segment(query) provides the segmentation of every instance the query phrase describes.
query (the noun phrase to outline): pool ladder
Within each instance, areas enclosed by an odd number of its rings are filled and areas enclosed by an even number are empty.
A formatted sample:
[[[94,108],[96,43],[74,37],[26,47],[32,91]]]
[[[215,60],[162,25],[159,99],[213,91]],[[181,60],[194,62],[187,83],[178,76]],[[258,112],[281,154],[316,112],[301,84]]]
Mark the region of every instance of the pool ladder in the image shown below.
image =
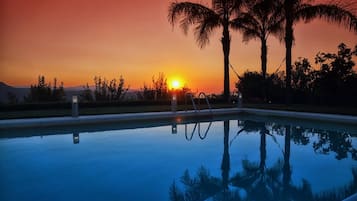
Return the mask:
[[[187,112],[187,97],[189,97],[192,103],[195,112],[200,112],[201,110],[201,99],[205,99],[206,103],[208,106],[210,113],[212,113],[212,108],[210,104],[207,96],[204,92],[200,92],[198,96],[198,106],[196,105],[195,100],[192,93],[186,93],[185,96],[185,107]],[[187,123],[185,126],[185,134],[186,140],[191,141],[195,132],[198,126],[198,130],[197,130],[199,138],[202,140],[206,138],[209,130],[212,124],[212,121],[210,121],[208,126],[206,130],[202,136],[201,129],[201,124],[200,122],[196,122],[194,127],[191,133],[191,135],[188,135],[187,128]]]
[[[193,107],[195,111],[195,112],[199,112],[201,109],[201,99],[204,98],[206,102],[206,104],[207,104],[210,111],[212,114],[212,108],[210,104],[207,96],[204,92],[200,92],[198,96],[198,108],[196,104],[192,93],[186,93],[185,98],[185,107],[187,112],[187,96],[189,97],[192,103]]]

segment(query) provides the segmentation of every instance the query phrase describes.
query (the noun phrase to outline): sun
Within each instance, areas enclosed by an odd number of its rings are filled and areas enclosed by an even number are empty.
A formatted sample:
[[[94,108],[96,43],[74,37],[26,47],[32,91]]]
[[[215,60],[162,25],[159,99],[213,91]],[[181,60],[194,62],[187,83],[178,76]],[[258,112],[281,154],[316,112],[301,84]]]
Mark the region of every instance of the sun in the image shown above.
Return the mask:
[[[178,89],[182,87],[182,82],[178,79],[173,79],[171,82],[171,88],[174,89]]]

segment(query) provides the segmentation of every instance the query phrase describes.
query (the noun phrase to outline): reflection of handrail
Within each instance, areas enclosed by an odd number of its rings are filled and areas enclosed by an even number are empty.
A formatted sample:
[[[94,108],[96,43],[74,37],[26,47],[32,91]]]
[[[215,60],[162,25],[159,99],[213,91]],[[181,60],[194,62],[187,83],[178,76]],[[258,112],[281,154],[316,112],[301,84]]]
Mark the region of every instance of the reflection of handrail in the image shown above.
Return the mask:
[[[195,123],[194,129],[193,130],[191,134],[191,136],[192,137],[188,138],[187,133],[187,124],[185,124],[185,136],[186,140],[191,141],[193,137],[195,131],[198,123]]]
[[[212,124],[212,121],[211,121],[208,126],[206,130],[204,135],[202,136],[201,137],[200,127],[200,123],[197,125],[199,126],[198,129],[198,133],[201,140],[205,139],[207,136],[209,130]]]
[[[209,130],[212,124],[212,122],[210,122],[203,136],[201,133],[200,128],[200,123],[202,122],[196,122],[192,132],[190,136],[188,136],[187,128],[187,124],[185,124],[185,136],[186,140],[191,141],[196,130],[198,124],[198,134],[200,139],[202,140],[206,138]]]

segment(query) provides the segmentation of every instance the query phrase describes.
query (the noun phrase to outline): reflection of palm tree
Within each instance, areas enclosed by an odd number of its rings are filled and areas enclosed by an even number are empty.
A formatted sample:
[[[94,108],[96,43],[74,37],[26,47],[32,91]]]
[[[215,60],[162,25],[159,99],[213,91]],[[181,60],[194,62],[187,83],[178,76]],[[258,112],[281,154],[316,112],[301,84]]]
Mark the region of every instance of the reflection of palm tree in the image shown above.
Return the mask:
[[[243,172],[237,173],[233,178],[229,178],[230,165],[229,144],[229,121],[224,121],[224,148],[221,166],[222,178],[211,176],[206,168],[201,167],[195,177],[190,176],[189,172],[186,170],[181,179],[181,181],[185,188],[184,193],[173,183],[170,188],[170,199],[182,201],[193,200],[206,200],[211,197],[214,200],[253,200],[257,201],[264,200],[264,201],[291,200],[299,201],[312,200],[318,201],[341,200],[355,193],[357,188],[357,169],[352,170],[353,179],[350,183],[342,188],[334,189],[316,195],[312,193],[311,185],[303,178],[301,186],[292,185],[291,178],[292,173],[290,164],[291,142],[296,134],[296,142],[305,142],[305,135],[302,135],[303,129],[292,128],[290,125],[278,128],[284,135],[285,144],[283,154],[283,160],[280,160],[271,167],[266,168],[266,136],[271,134],[264,123],[249,121],[245,121],[242,129],[239,133],[243,131],[250,132],[259,132],[260,136],[260,163],[253,163],[243,159]],[[237,190],[234,190],[229,184],[246,190],[247,194],[245,199],[241,198]],[[298,140],[299,136],[303,137]]]
[[[224,121],[224,147],[221,168],[222,179],[211,176],[206,168],[202,167],[198,170],[196,178],[192,178],[187,169],[185,172],[181,179],[181,180],[185,187],[185,192],[183,193],[179,190],[175,183],[172,184],[170,188],[170,200],[205,200],[210,197],[212,197],[217,200],[240,200],[238,194],[230,191],[228,187],[229,181],[230,162],[229,147],[229,120]]]
[[[284,0],[285,24],[285,36],[286,58],[286,79],[287,97],[287,101],[290,102],[291,84],[292,53],[292,43],[294,38],[293,31],[294,24],[295,24],[301,20],[305,20],[305,22],[311,21],[313,19],[317,18],[321,18],[325,19],[330,22],[336,22],[344,25],[348,28],[357,32],[357,18],[350,12],[346,10],[335,4],[323,4],[313,5],[305,3],[301,0]]]
[[[290,154],[291,142],[290,144],[291,138],[291,126],[286,126],[285,129],[285,136],[284,151],[284,155],[283,174],[283,196],[284,200],[288,200],[289,199],[290,191],[291,175],[290,158]]]
[[[178,21],[178,17],[182,17],[180,21],[181,26],[186,33],[190,25],[197,25],[195,28],[195,34],[196,40],[200,46],[200,47],[204,47],[209,41],[209,37],[212,33],[214,29],[222,26],[223,30],[221,42],[223,47],[224,61],[224,96],[227,100],[230,94],[229,87],[229,64],[230,42],[230,37],[229,28],[232,27],[232,23],[234,15],[240,11],[242,4],[243,0],[212,0],[212,8],[209,8],[201,4],[188,2],[175,2],[171,3],[169,10],[169,15],[168,15],[170,23],[173,24]]]
[[[267,68],[267,40],[269,35],[272,34],[276,35],[281,33],[283,29],[282,25],[283,19],[282,11],[283,5],[281,0],[254,0],[256,1],[247,2],[247,12],[241,13],[238,17],[233,23],[242,30],[243,34],[243,39],[246,41],[257,38],[261,40],[261,68],[263,77],[265,80]]]
[[[228,189],[229,177],[230,164],[229,145],[229,121],[224,121],[224,149],[222,161],[221,167],[222,175],[222,183],[223,189],[227,190]]]
[[[278,179],[280,168],[280,164],[279,162],[271,168],[267,169],[266,166],[266,134],[270,135],[269,130],[266,128],[265,123],[249,121],[244,122],[243,130],[247,132],[254,132],[259,131],[260,135],[260,163],[258,164],[249,162],[248,160],[243,160],[243,172],[235,176],[232,180],[233,185],[246,189],[248,193],[248,200],[273,200],[275,192],[274,188]]]

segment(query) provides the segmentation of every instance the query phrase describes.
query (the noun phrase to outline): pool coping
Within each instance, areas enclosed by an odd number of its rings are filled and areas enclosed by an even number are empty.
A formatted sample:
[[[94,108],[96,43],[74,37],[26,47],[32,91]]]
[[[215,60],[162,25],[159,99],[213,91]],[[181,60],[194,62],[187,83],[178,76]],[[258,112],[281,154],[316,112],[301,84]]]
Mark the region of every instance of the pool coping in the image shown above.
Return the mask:
[[[135,113],[114,114],[96,115],[90,115],[75,117],[67,116],[69,117],[30,118],[32,119],[16,119],[0,120],[0,129],[17,128],[45,127],[52,126],[78,125],[85,124],[119,122],[125,122],[141,120],[169,119],[173,119],[179,117],[195,117],[227,115],[233,115],[241,113],[263,116],[279,117],[299,119],[310,120],[315,120],[322,121],[357,125],[357,116],[332,114],[314,113],[292,111],[272,110],[265,109],[243,108],[224,108],[218,109],[196,111],[192,110],[188,111],[166,112],[157,112]]]

